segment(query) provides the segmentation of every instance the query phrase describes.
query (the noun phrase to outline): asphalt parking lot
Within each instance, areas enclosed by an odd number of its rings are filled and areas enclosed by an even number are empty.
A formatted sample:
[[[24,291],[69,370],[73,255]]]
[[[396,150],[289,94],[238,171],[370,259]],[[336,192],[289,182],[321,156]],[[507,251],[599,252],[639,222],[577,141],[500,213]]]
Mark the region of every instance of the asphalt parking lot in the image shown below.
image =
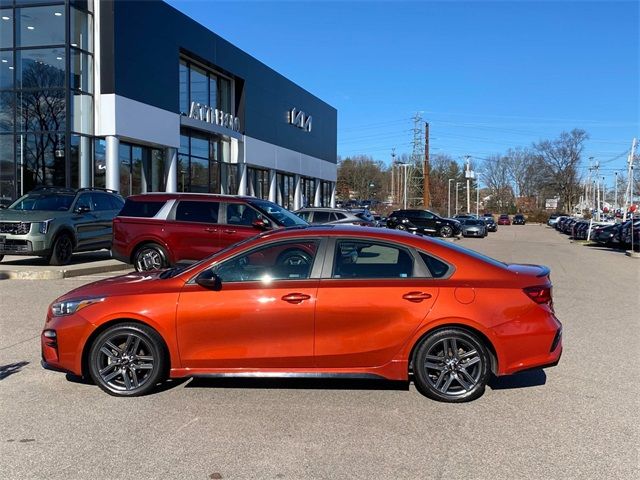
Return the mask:
[[[569,243],[568,238],[543,225],[505,226],[485,239],[463,239],[458,242],[506,262],[541,263],[551,267],[556,313],[564,324],[564,354],[558,367],[493,380],[483,397],[469,404],[442,404],[427,399],[406,383],[364,381],[258,380],[195,380],[175,383],[158,393],[143,398],[115,399],[93,386],[66,379],[64,374],[45,371],[40,367],[39,337],[47,305],[60,294],[101,276],[48,280],[1,280],[0,290],[0,478],[145,479],[217,479],[385,478],[550,479],[585,478],[638,479],[640,432],[638,419],[640,387],[637,376],[640,261],[615,251]]]

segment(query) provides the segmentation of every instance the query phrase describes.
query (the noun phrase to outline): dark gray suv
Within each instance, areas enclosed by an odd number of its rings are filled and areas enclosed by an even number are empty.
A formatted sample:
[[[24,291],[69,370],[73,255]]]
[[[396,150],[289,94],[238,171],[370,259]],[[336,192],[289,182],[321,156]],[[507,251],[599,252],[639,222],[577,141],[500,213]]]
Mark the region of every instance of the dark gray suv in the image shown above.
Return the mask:
[[[123,198],[114,191],[94,188],[85,188],[77,190],[53,187],[40,187],[21,197],[8,207],[0,209],[0,261],[7,255],[41,256],[48,259],[50,265],[64,265],[70,263],[72,252],[105,249],[111,248],[112,236],[112,221],[124,204]]]

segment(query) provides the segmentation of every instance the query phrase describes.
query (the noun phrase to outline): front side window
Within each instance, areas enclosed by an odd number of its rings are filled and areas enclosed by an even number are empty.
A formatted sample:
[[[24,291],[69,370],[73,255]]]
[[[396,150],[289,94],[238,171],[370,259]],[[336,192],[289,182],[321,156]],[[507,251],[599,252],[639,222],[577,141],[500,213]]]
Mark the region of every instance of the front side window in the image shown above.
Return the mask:
[[[221,278],[222,282],[259,281],[267,284],[275,280],[304,280],[310,277],[313,263],[317,252],[319,240],[299,240],[295,241],[274,244],[259,248],[231,259],[217,266],[214,271]]]
[[[226,218],[226,223],[230,225],[238,225],[251,226],[255,220],[264,220],[263,215],[247,205],[238,203],[231,203],[227,205]]]
[[[413,276],[413,258],[407,250],[390,245],[374,242],[354,240],[339,240],[336,244],[332,278],[366,279],[385,278],[407,278]]]
[[[81,194],[78,199],[75,206],[75,210],[77,210],[81,208],[84,209],[92,210],[92,203],[91,194],[86,193],[88,194]]]
[[[195,222],[204,223],[218,223],[219,202],[197,201],[180,201],[177,207],[175,217],[177,221]]]
[[[268,201],[252,200],[250,204],[276,221],[278,225],[287,227],[296,226],[305,226],[309,224],[306,221],[288,210],[278,205]]]

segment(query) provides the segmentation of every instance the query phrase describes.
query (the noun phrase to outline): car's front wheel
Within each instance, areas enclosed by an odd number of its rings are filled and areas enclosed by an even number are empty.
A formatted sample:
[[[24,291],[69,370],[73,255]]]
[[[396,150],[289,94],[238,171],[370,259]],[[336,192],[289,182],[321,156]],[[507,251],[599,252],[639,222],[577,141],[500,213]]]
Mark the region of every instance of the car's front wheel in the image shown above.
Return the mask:
[[[71,260],[73,252],[73,242],[69,234],[63,233],[62,232],[54,241],[49,262],[52,265],[67,265]]]
[[[465,330],[454,328],[450,328],[436,331],[426,337],[418,347],[413,358],[413,374],[416,387],[422,394],[439,401],[456,403],[474,400],[483,394],[490,374],[490,358],[487,349],[482,341],[475,335]]]
[[[439,233],[441,237],[445,238],[449,238],[453,236],[453,230],[450,226],[446,226],[446,225],[442,227],[441,228]]]
[[[168,267],[167,255],[164,249],[160,245],[154,244],[145,244],[137,249],[133,258],[133,263],[135,268],[138,272],[158,270]]]
[[[4,256],[5,255],[0,255],[0,262],[3,260]]]
[[[407,227],[403,224],[399,224],[395,227],[397,230],[406,231],[407,229]]]
[[[111,395],[132,397],[146,394],[153,390],[156,385],[163,380],[166,364],[166,360],[162,341],[158,333],[144,325],[133,323],[121,323],[108,328],[97,337],[91,347],[89,354],[89,373],[96,384],[103,390]]]

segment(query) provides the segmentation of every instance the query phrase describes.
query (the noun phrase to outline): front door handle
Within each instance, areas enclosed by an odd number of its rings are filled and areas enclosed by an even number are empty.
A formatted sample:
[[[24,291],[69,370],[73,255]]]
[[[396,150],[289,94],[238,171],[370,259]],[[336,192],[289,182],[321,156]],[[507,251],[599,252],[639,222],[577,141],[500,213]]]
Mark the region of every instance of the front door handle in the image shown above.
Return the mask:
[[[236,230],[229,229],[225,229],[223,233],[230,234],[236,233]]]
[[[422,302],[424,300],[431,298],[432,296],[431,294],[418,291],[412,291],[414,292],[409,292],[403,295],[403,299],[416,303]]]
[[[207,232],[209,233],[213,233],[217,232],[217,228],[209,227],[208,227],[204,229],[206,233]]]
[[[311,299],[310,295],[303,294],[299,293],[292,293],[286,295],[282,297],[282,300],[294,304],[298,304],[305,300]]]

